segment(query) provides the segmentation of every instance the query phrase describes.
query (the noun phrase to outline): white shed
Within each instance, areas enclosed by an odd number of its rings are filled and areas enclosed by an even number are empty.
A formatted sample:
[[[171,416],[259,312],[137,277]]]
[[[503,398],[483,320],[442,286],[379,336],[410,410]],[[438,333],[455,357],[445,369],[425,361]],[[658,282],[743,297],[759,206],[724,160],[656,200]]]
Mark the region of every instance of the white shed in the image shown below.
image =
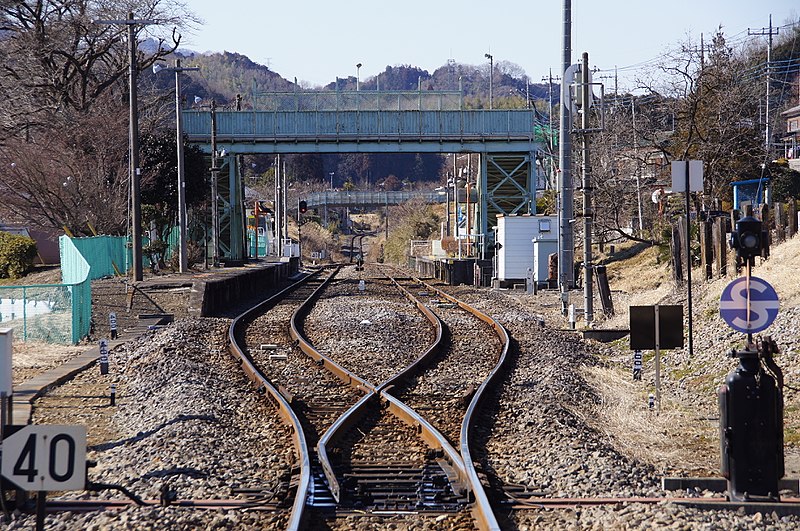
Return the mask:
[[[516,281],[523,282],[527,275],[527,270],[531,268],[540,274],[535,275],[538,279],[542,279],[540,271],[547,271],[547,254],[539,253],[538,261],[544,263],[534,264],[534,240],[541,242],[557,241],[557,216],[527,215],[498,215],[497,234],[498,251],[496,256],[497,272],[497,278],[500,282],[509,283]]]

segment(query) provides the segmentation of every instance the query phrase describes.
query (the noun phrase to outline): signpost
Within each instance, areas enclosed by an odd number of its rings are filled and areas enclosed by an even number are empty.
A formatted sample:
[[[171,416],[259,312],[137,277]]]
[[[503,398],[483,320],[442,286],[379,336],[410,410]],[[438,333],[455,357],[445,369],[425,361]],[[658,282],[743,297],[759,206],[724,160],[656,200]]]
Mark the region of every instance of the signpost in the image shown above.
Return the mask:
[[[703,192],[703,162],[699,160],[691,160],[689,161],[672,161],[671,165],[672,185],[672,192],[685,192],[686,226],[686,250],[687,290],[688,334],[688,352],[691,358],[693,354],[693,323],[692,300],[692,286],[691,273],[692,269],[691,252],[691,242],[690,229],[691,225],[690,214],[690,192]]]
[[[117,339],[117,317],[115,312],[109,312],[109,323],[111,338],[113,340]]]
[[[108,374],[109,366],[109,360],[108,353],[109,355],[108,342],[106,339],[100,339],[99,342],[99,349],[100,355],[99,357],[100,371],[102,375]]]
[[[81,490],[85,488],[86,470],[86,430],[85,426],[39,425],[32,424],[26,426],[3,440],[2,467],[2,475],[22,489],[29,491],[48,491]]]
[[[36,530],[43,530],[46,511],[46,491],[84,490],[86,481],[86,428],[82,426],[40,425],[26,425],[2,441],[2,459],[0,463],[0,474],[23,490],[37,492],[36,503]]]
[[[633,357],[633,380],[641,380],[641,375],[643,363],[643,355],[641,350],[635,350]]]
[[[651,349],[655,350],[655,378],[656,394],[655,399],[657,410],[660,411],[660,349],[683,348],[683,305],[655,305],[653,306],[629,306],[630,326],[630,348],[636,350]]]

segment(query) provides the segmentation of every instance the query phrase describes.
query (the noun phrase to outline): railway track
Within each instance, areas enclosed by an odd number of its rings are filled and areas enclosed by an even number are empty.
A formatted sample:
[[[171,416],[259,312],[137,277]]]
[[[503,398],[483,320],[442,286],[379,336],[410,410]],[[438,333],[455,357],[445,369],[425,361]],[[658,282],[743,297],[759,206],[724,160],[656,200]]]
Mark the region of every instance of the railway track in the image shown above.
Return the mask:
[[[292,472],[293,502],[288,490],[283,505],[292,507],[291,526],[300,526],[304,519],[325,520],[335,528],[337,519],[362,513],[387,515],[413,512],[439,518],[436,522],[454,527],[472,519],[468,511],[475,494],[458,447],[462,421],[479,385],[499,356],[499,343],[487,335],[487,348],[471,348],[478,334],[490,333],[492,328],[469,316],[454,303],[440,304],[438,310],[448,312],[449,327],[425,305],[436,305],[429,300],[422,302],[413,293],[414,281],[389,279],[383,272],[372,271],[369,279],[356,277],[309,281],[239,317],[231,328],[232,349],[241,351],[244,369],[271,398],[294,429],[299,466]],[[291,326],[284,325],[291,312]]]

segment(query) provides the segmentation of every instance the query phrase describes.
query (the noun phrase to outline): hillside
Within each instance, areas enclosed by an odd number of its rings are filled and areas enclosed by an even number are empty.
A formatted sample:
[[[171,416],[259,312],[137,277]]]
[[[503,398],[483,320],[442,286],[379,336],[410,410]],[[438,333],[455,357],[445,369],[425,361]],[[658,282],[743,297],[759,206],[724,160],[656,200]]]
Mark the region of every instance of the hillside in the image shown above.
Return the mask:
[[[599,346],[605,365],[585,369],[585,375],[603,394],[597,426],[633,455],[653,464],[665,475],[677,469],[694,471],[694,475],[719,475],[719,451],[717,391],[727,374],[737,366],[737,361],[725,355],[730,349],[744,347],[745,336],[728,328],[719,314],[719,299],[724,288],[734,277],[693,282],[694,356],[690,357],[686,349],[662,352],[662,410],[660,414],[647,410],[647,395],[655,392],[653,352],[645,352],[644,380],[635,383],[631,378],[632,355],[626,338],[615,343]],[[775,339],[781,352],[776,359],[785,377],[785,449],[787,477],[797,477],[800,471],[800,360],[796,354],[800,346],[800,306],[800,278],[796,273],[800,268],[800,236],[773,247],[770,259],[756,266],[753,273],[774,286],[780,298],[781,309],[775,323],[765,331]],[[628,305],[685,304],[685,288],[675,289],[664,264],[656,264],[654,250],[648,250],[633,257],[613,263],[609,268],[617,315],[601,327],[628,328]],[[692,279],[702,277],[697,269]]]

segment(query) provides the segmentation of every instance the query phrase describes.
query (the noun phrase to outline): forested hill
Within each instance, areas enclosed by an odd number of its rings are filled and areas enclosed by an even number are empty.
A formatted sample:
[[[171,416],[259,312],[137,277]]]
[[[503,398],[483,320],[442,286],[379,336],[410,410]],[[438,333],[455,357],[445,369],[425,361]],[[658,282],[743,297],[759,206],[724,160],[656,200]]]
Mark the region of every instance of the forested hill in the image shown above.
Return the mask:
[[[178,53],[186,65],[199,66],[201,70],[185,87],[185,93],[204,97],[211,96],[231,102],[237,94],[248,95],[254,92],[292,91],[296,88],[295,80],[286,80],[279,74],[241,54],[229,52],[204,54],[185,51]],[[420,86],[424,90],[457,91],[461,87],[464,93],[466,106],[474,108],[488,107],[489,93],[489,64],[475,65],[459,64],[451,61],[431,72],[409,65],[387,66],[379,75],[361,79],[360,90],[380,90],[416,90]],[[549,92],[547,84],[526,82],[527,74],[518,66],[505,60],[494,64],[493,92],[494,108],[520,108],[539,100],[540,107],[548,97]],[[310,87],[299,81],[303,90],[335,90],[338,84],[339,90],[356,90],[356,76],[350,76],[332,80],[323,87]],[[553,90],[555,99],[558,91]]]

